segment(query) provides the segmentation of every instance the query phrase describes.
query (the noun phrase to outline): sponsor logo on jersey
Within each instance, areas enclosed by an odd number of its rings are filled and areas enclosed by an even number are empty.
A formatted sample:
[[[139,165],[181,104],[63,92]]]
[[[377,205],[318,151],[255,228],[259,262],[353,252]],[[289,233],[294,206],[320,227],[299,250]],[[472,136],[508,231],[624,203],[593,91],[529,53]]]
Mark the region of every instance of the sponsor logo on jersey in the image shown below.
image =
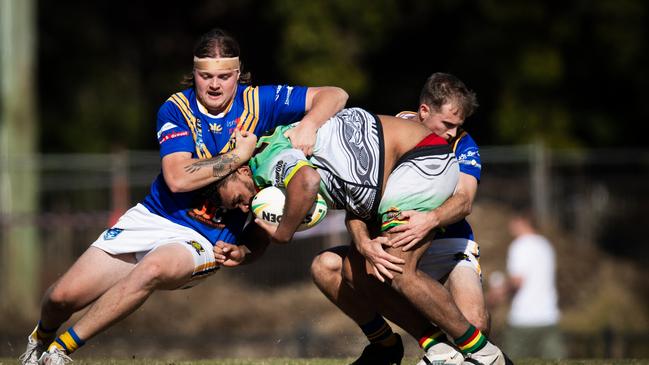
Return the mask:
[[[279,99],[280,93],[282,87],[283,86],[280,85],[276,86],[276,92],[275,96],[274,101],[277,101]]]
[[[399,208],[395,207],[390,207],[384,214],[383,212],[384,218],[386,220],[395,220],[399,219],[400,213],[401,215],[401,211]]]
[[[233,127],[237,125],[240,119],[239,116],[238,118],[231,120],[226,123],[226,127],[231,128],[229,127]]]
[[[159,139],[159,143],[161,144],[171,139],[178,138],[176,137],[188,136],[190,132],[186,131],[181,131],[179,132],[173,132],[165,135],[160,138]]]
[[[274,173],[275,186],[281,186],[283,181],[283,176],[282,172],[284,171],[284,167],[286,166],[286,162],[282,160],[279,160],[276,164],[275,166]]]
[[[106,240],[111,240],[115,238],[122,232],[123,232],[123,229],[119,228],[111,228],[107,230],[106,230],[103,236],[103,239]]]
[[[463,165],[467,165],[473,167],[481,168],[481,164],[480,164],[475,160],[460,160],[459,163]]]
[[[290,105],[290,98],[293,88],[292,86],[287,86],[287,94],[284,103],[286,105]]]
[[[179,127],[178,126],[170,122],[168,122],[164,124],[157,133],[157,137],[160,138],[163,132],[175,128]]]
[[[200,254],[205,251],[201,244],[196,241],[192,241],[194,240],[190,241],[185,242],[192,247],[196,251],[198,255],[202,255]]]
[[[223,128],[222,126],[216,123],[209,123],[209,128],[212,133],[214,133],[218,134],[222,132]]]
[[[479,163],[478,163],[477,159],[481,157],[478,150],[469,150],[457,157],[459,163],[463,165],[467,165],[469,166],[481,168],[481,164]]]
[[[196,118],[196,138],[195,142],[197,146],[197,149],[201,149],[205,146],[202,133],[202,122],[200,118]]]
[[[227,211],[215,206],[209,202],[205,200],[200,206],[200,208],[189,209],[187,213],[190,217],[202,223],[211,227],[221,229],[225,228],[225,218],[224,216]]]

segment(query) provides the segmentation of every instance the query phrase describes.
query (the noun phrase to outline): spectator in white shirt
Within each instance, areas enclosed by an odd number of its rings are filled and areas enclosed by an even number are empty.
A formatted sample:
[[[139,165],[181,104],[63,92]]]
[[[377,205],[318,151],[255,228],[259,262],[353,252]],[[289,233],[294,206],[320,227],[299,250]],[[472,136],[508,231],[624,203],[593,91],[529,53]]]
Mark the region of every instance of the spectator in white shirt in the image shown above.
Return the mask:
[[[514,238],[509,247],[507,259],[507,280],[498,280],[497,274],[489,279],[495,293],[500,292],[501,299],[511,298],[511,305],[508,318],[508,328],[505,334],[504,349],[512,359],[529,357],[558,358],[565,357],[565,351],[558,325],[560,314],[555,279],[556,265],[555,254],[552,244],[543,236],[537,232],[532,214],[520,213],[511,218],[509,222],[509,231]]]

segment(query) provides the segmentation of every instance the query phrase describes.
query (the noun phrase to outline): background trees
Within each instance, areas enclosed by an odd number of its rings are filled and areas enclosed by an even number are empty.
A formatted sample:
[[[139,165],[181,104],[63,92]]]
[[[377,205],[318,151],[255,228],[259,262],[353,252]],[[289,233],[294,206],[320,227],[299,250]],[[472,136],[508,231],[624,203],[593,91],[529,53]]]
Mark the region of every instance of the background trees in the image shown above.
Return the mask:
[[[645,103],[643,92],[649,82],[647,34],[647,5],[642,0],[548,2],[539,0],[517,1],[446,1],[408,0],[403,1],[333,0],[214,1],[135,3],[122,0],[93,2],[38,2],[40,141],[42,151],[109,151],[114,144],[134,149],[156,149],[153,131],[156,109],[178,86],[183,74],[191,70],[191,51],[196,37],[213,26],[229,30],[241,43],[244,63],[257,84],[279,82],[311,85],[330,84],[345,87],[351,94],[350,105],[358,105],[385,114],[416,108],[419,89],[430,72],[445,71],[458,75],[478,93],[482,108],[466,125],[481,144],[520,144],[539,139],[552,146],[588,147],[645,146],[644,138],[634,131],[638,124],[649,119],[649,104]]]

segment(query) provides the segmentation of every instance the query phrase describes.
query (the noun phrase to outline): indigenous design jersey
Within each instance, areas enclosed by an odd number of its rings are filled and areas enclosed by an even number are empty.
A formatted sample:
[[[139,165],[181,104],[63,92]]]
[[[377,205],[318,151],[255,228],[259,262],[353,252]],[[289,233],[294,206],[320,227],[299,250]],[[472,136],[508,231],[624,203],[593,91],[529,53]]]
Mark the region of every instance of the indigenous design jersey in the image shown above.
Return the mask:
[[[402,156],[396,163],[388,178],[384,192],[379,206],[378,215],[381,222],[381,232],[394,227],[408,222],[399,218],[400,212],[408,210],[427,211],[435,209],[452,196],[459,178],[458,162],[445,139],[431,133],[414,148]]]
[[[230,141],[236,130],[250,131],[258,136],[279,125],[292,123],[301,119],[305,111],[307,88],[276,85],[260,86],[256,87],[239,84],[232,101],[224,113],[214,116],[202,113],[199,109],[193,87],[172,95],[160,108],[157,119],[157,135],[160,146],[160,158],[175,152],[190,152],[193,158],[206,159],[231,150]],[[237,210],[226,212],[209,203],[202,188],[196,191],[180,193],[170,192],[161,172],[153,183],[149,194],[142,203],[152,212],[179,224],[193,229],[205,237],[213,244],[218,240],[236,244],[236,235],[241,231],[245,222],[246,215]]]
[[[250,162],[255,184],[261,188],[268,186],[286,187],[297,171],[304,166],[314,167],[321,176],[320,191],[331,209],[347,209],[363,219],[370,219],[378,207],[383,179],[383,161],[384,157],[383,136],[379,119],[367,111],[357,108],[343,110],[330,119],[318,130],[313,155],[308,160],[301,151],[292,148],[289,140],[282,134],[295,125],[279,127],[272,135],[263,137],[258,141],[257,152]]]
[[[456,137],[449,141],[458,160],[459,164],[460,172],[473,176],[480,183],[481,171],[481,160],[478,146],[467,132],[460,128]],[[436,235],[434,239],[449,238],[466,238],[474,241],[473,232],[470,225],[465,218],[460,221],[450,225]],[[406,119],[417,119],[417,113],[407,111],[401,112],[396,116]]]

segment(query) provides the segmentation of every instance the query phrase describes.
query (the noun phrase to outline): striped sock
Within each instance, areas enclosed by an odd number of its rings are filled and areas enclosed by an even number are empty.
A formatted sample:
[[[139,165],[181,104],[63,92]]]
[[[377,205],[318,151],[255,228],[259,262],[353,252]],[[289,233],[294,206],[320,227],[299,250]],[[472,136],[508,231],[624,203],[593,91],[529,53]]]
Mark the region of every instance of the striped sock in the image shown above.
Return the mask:
[[[38,324],[34,330],[31,335],[33,339],[37,340],[44,344],[47,344],[52,341],[55,336],[56,338],[56,332],[58,328],[50,329],[45,328],[42,324],[42,320],[41,322],[40,319]]]
[[[359,326],[361,329],[371,343],[379,342],[385,346],[389,346],[396,342],[396,336],[390,336],[394,333],[391,328],[382,316],[377,313],[373,320],[367,323]]]
[[[85,344],[85,341],[81,340],[75,332],[71,326],[69,329],[57,337],[51,344],[48,349],[48,352],[54,348],[58,348],[63,351],[68,355],[72,353]]]
[[[477,328],[472,325],[470,325],[467,331],[463,335],[453,340],[463,354],[475,353],[484,347],[488,343],[487,339]]]
[[[426,351],[434,345],[443,341],[444,337],[443,338],[443,333],[438,327],[432,327],[428,330],[427,330],[421,338],[419,338],[418,342],[421,348]]]

